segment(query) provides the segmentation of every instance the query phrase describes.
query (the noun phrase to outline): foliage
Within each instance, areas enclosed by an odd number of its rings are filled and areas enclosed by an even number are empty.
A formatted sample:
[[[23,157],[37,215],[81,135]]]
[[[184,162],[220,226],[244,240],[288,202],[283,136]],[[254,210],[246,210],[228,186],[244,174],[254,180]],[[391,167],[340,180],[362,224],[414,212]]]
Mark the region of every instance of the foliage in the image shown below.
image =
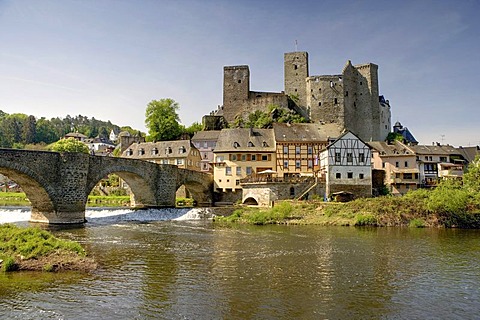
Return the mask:
[[[89,154],[89,150],[87,146],[83,143],[73,138],[69,138],[67,139],[62,139],[52,144],[49,148],[51,151],[62,152],[68,152],[85,153]]]
[[[235,210],[230,216],[226,217],[216,217],[214,221],[221,222],[236,222],[252,224],[257,225],[261,225],[281,223],[290,218],[291,218],[294,209],[292,205],[288,202],[284,201],[285,202],[280,202],[272,208],[244,208]]]
[[[178,139],[183,132],[182,127],[179,123],[179,117],[177,113],[179,106],[173,99],[167,98],[168,99],[152,100],[147,106],[145,115],[146,117],[145,123],[149,131],[147,138],[148,141],[165,141]]]
[[[425,221],[423,219],[419,218],[415,218],[409,221],[409,227],[416,228],[421,228],[425,227]]]
[[[4,272],[8,272],[15,271],[17,268],[18,267],[16,263],[15,262],[14,258],[10,257],[6,257],[2,264],[2,269]]]
[[[450,214],[466,212],[467,207],[469,198],[469,194],[467,190],[463,188],[460,182],[456,180],[442,180],[437,186],[434,190],[432,190],[426,202],[427,209],[432,212],[443,214],[444,213],[450,213]]]
[[[239,118],[235,120],[234,127],[261,128],[272,128],[273,123],[302,123],[306,122],[306,119],[300,115],[288,109],[282,108],[276,105],[268,105],[268,112],[264,112],[259,110],[249,114],[248,119],[246,120]]]
[[[463,177],[463,181],[465,188],[471,192],[480,192],[480,156],[478,155],[477,155],[474,161],[473,161],[469,164],[467,172],[465,173]]]
[[[189,127],[186,127],[184,128],[184,132],[188,134],[190,137],[191,139],[195,133],[203,130],[203,125],[197,122],[193,122]]]
[[[402,134],[399,133],[389,132],[387,136],[386,141],[398,141],[402,142],[404,138],[403,138]]]
[[[377,218],[372,214],[358,214],[356,217],[355,226],[376,226],[377,224]]]

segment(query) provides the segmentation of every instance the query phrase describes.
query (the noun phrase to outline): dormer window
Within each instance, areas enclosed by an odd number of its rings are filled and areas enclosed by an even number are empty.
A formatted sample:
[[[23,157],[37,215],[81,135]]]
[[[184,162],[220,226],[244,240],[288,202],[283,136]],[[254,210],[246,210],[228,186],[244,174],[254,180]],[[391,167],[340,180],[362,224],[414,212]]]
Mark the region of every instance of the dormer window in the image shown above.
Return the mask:
[[[254,147],[254,145],[250,140],[248,143],[248,147]]]
[[[143,148],[138,150],[138,155],[144,155],[145,154],[145,150]]]
[[[151,151],[151,155],[157,155],[158,153],[158,149],[157,148],[153,148]]]
[[[268,147],[267,143],[265,142],[267,141],[263,141],[262,146],[264,147]]]
[[[179,149],[179,154],[185,153],[186,152],[186,148],[183,146],[182,145]]]
[[[128,149],[127,154],[126,152],[127,156],[132,156],[133,154],[133,150],[132,149]]]
[[[165,150],[165,154],[171,154],[172,152],[172,151],[171,147],[167,147]]]
[[[236,148],[240,147],[240,144],[238,142],[234,142],[233,145],[234,148]]]

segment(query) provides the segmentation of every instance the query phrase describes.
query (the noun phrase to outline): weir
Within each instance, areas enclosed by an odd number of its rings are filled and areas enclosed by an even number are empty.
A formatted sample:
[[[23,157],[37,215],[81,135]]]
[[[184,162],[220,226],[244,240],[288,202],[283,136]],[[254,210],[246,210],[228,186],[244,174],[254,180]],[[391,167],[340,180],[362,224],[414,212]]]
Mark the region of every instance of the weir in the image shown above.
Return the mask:
[[[97,183],[110,174],[116,174],[128,184],[132,193],[132,208],[162,208],[175,207],[175,192],[183,184],[196,201],[205,205],[210,205],[212,201],[212,191],[213,179],[211,175],[201,172],[178,168],[174,165],[158,164],[141,160],[112,157],[95,156],[81,153],[64,153],[40,151],[0,149],[0,173],[17,182],[26,194],[32,205],[31,221],[52,224],[76,224],[85,222],[85,209],[88,196]]]

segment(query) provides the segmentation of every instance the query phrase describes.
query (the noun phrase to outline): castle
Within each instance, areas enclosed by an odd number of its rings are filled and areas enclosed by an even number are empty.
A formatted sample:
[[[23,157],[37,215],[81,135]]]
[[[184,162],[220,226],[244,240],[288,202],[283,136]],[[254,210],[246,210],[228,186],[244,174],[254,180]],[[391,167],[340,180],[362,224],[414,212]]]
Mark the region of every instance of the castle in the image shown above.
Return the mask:
[[[284,54],[284,92],[260,92],[250,91],[250,73],[248,65],[224,66],[223,107],[218,110],[216,115],[223,116],[227,123],[232,124],[239,118],[246,119],[249,114],[257,110],[268,112],[268,106],[273,105],[283,108],[288,108],[302,115],[309,121],[322,124],[335,123],[340,127],[353,132],[365,141],[384,141],[391,129],[391,112],[389,102],[379,95],[378,78],[378,66],[372,63],[354,65],[348,60],[340,75],[309,76],[308,52],[293,52]]]

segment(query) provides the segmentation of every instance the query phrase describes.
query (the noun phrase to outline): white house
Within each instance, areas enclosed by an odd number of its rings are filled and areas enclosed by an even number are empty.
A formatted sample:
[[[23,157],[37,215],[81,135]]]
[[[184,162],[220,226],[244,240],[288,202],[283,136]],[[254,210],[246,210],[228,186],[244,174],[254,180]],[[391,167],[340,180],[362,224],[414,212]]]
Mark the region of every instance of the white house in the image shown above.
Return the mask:
[[[372,183],[371,152],[370,147],[364,143],[361,139],[351,132],[347,131],[321,151],[319,156],[320,160],[320,169],[322,173],[326,178],[326,194],[329,198],[333,194],[339,192],[349,192],[355,197],[367,197],[372,195]]]

